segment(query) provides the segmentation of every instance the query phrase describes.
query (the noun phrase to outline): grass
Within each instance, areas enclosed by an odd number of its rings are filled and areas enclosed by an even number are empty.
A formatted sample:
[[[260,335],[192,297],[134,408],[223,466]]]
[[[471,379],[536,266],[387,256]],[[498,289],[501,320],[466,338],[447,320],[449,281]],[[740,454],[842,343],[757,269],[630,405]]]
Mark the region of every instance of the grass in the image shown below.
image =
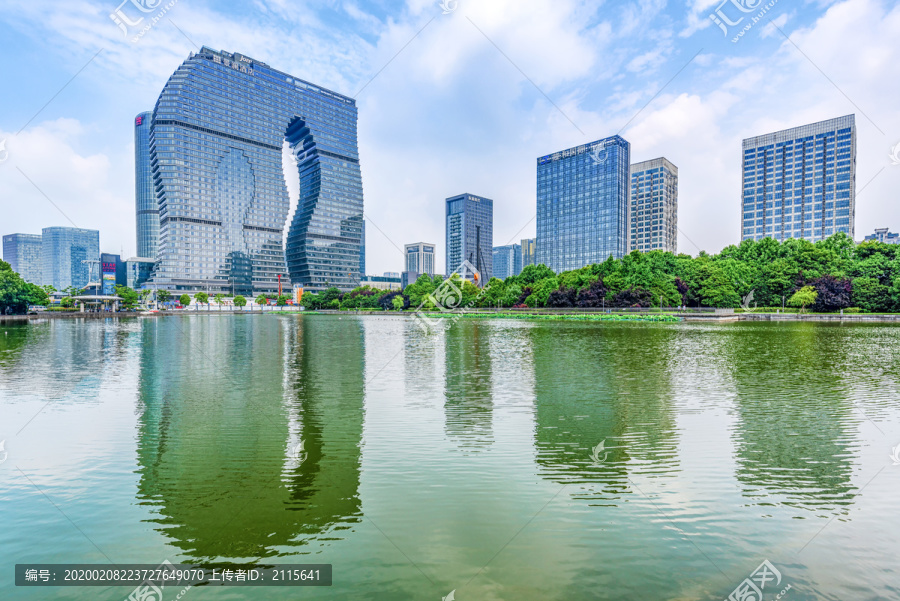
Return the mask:
[[[666,313],[642,314],[619,314],[609,313],[571,314],[505,313],[425,313],[428,318],[453,318],[458,317],[470,319],[519,319],[565,321],[630,321],[653,322],[677,322],[683,320],[680,317]]]

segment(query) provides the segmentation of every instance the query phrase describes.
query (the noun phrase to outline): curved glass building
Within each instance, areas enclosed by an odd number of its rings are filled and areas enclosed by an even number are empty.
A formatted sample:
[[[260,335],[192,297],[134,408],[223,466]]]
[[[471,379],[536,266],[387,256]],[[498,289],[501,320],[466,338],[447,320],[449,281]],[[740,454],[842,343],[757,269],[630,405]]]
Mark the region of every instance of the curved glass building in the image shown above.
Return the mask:
[[[363,196],[357,142],[357,108],[354,100],[283,73],[253,58],[205,48],[189,56],[167,82],[154,109],[150,135],[150,162],[160,221],[158,258],[151,284],[174,291],[203,291],[253,295],[290,289],[290,282],[312,291],[334,286],[347,291],[359,285],[362,247]],[[300,197],[290,223],[286,223],[291,208],[285,177],[299,177]],[[283,162],[296,164],[296,174],[284,172]],[[292,156],[289,160],[282,158],[286,144]]]
[[[152,112],[143,112],[135,117],[135,180],[137,256],[144,258],[156,258],[158,245],[159,231],[159,210],[153,184],[153,176],[150,164],[150,136],[152,117]]]

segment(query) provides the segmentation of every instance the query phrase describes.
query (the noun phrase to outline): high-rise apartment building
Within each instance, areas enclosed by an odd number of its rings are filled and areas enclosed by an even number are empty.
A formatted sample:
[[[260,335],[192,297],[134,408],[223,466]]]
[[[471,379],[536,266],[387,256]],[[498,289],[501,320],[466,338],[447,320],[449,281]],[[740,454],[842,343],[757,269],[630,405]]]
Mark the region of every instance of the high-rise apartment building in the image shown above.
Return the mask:
[[[547,266],[557,272],[578,269],[587,265],[599,263],[610,257],[620,258],[627,252],[628,236],[627,214],[629,190],[630,144],[618,135],[537,158],[537,219],[536,262]]]
[[[134,124],[135,130],[134,138],[135,146],[135,199],[137,252],[140,257],[156,259],[159,239],[159,209],[156,192],[154,188],[153,175],[150,158],[150,138],[152,118],[152,112],[143,112],[136,116]]]
[[[637,163],[631,166],[631,188],[629,218],[630,225],[629,250],[643,251],[660,250],[677,253],[678,168],[663,157]]]
[[[51,227],[42,229],[42,280],[44,285],[51,285],[61,291],[71,286],[82,288],[91,283],[99,283],[101,277],[100,268],[99,231],[78,228],[62,227]]]
[[[42,274],[42,237],[38,235],[17,233],[2,236],[3,250],[3,260],[10,264],[13,271],[17,273],[27,282],[39,285],[43,285]]]
[[[743,140],[742,169],[742,240],[759,240],[767,236],[781,241],[791,238],[802,238],[813,242],[841,232],[854,236],[855,220],[856,135],[855,115],[848,115],[837,118]]]
[[[249,56],[204,48],[188,57],[166,83],[153,112],[150,137],[150,158],[160,217],[159,249],[151,287],[242,294],[273,293],[290,282],[312,292],[335,286],[347,292],[360,283],[363,258],[363,194],[357,142],[357,108],[354,100],[277,70]],[[291,206],[284,177],[298,178],[300,194],[291,223],[286,223]],[[286,174],[282,166],[282,148],[287,143],[297,168]]]
[[[520,243],[521,251],[521,267],[523,268],[529,265],[534,265],[536,261],[536,239],[532,238],[533,239],[522,239]]]
[[[433,277],[435,270],[435,251],[436,245],[427,243],[421,242],[419,243],[409,244],[405,245],[406,259],[406,265],[404,271],[409,272],[414,272],[419,275],[423,273]]]
[[[888,244],[900,244],[900,234],[891,232],[890,233],[889,228],[876,228],[873,235],[864,236],[864,241],[873,241]]]
[[[519,275],[522,270],[522,247],[518,244],[513,244],[493,248],[493,277],[504,280],[511,276]]]
[[[446,271],[447,277],[456,272],[466,260],[480,273],[479,285],[483,285],[492,278],[493,247],[492,227],[493,223],[493,200],[469,194],[463,194],[446,199]],[[468,278],[472,280],[472,274],[467,274]]]

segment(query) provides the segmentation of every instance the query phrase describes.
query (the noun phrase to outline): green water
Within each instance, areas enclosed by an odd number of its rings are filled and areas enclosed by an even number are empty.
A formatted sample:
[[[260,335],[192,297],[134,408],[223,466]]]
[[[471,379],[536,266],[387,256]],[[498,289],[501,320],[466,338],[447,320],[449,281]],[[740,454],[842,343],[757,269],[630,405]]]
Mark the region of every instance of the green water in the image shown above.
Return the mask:
[[[15,563],[331,563],[335,582],[331,588],[192,588],[182,600],[358,599],[439,601],[453,590],[456,600],[723,600],[766,559],[782,574],[781,584],[765,588],[767,601],[790,584],[785,600],[900,599],[900,468],[890,457],[900,442],[900,327],[811,323],[652,324],[464,320],[428,336],[410,320],[384,317],[200,316],[119,320],[61,320],[0,328],[0,434],[8,455],[0,467],[0,600],[125,600],[131,588],[17,588],[12,584]]]

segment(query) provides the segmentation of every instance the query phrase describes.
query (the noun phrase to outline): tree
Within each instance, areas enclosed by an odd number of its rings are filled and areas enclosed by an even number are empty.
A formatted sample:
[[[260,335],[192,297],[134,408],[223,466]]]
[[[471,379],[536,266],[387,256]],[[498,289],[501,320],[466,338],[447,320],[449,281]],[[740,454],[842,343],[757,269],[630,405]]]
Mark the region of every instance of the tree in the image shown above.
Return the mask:
[[[394,296],[391,302],[394,309],[399,311],[404,309],[404,299],[402,295]]]
[[[564,308],[574,307],[576,304],[576,289],[573,287],[560,287],[560,288],[550,293],[547,302],[547,307]]]
[[[268,304],[269,300],[267,296],[263,294],[260,294],[256,299],[256,303],[262,306],[264,306]]]
[[[882,284],[875,278],[869,278],[861,277],[856,278],[852,281],[853,293],[852,292],[853,305],[871,313],[890,311],[891,307],[891,303],[890,288]]]
[[[247,305],[247,300],[244,296],[240,295],[239,295],[235,297],[234,296],[233,302],[235,306],[242,308]]]
[[[794,293],[788,301],[788,305],[800,308],[801,314],[806,306],[813,304],[816,301],[817,295],[816,289],[812,286],[805,286]]]
[[[290,301],[290,296],[286,295],[281,295],[277,297],[276,301],[276,305],[282,307],[287,305],[288,301],[289,299]]]
[[[224,294],[220,293],[216,293],[214,297],[216,304],[221,305],[222,305],[225,298],[226,298]]]
[[[187,294],[182,294],[179,299],[179,303],[181,306],[186,307],[190,305],[191,300],[189,295]]]
[[[832,312],[841,310],[851,306],[851,299],[853,288],[851,280],[839,278],[828,275],[816,279],[809,284],[815,288],[817,295],[813,310],[816,312]]]
[[[127,310],[132,310],[136,309],[139,301],[139,296],[137,292],[131,288],[126,286],[116,285],[115,289],[116,295],[122,299],[122,307]]]
[[[172,295],[168,290],[163,289],[157,291],[157,300],[161,303],[166,303],[171,299]]]
[[[195,294],[195,299],[197,303],[203,304],[207,304],[209,301],[209,295],[205,292],[200,291]]]
[[[25,314],[30,306],[48,303],[49,298],[45,290],[38,286],[24,281],[19,274],[13,271],[9,263],[0,260],[0,314]]]

